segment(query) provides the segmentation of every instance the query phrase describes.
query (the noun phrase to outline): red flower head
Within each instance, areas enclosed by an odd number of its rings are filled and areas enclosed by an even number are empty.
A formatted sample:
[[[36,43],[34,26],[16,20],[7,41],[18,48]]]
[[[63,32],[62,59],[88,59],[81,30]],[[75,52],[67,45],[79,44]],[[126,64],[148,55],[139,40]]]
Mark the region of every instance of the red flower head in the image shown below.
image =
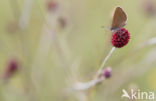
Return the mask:
[[[8,62],[8,66],[7,66],[5,71],[4,72],[3,79],[7,79],[13,75],[18,69],[19,68],[19,64],[16,59],[12,59]]]
[[[124,46],[128,43],[130,38],[130,34],[129,34],[128,30],[124,29],[126,28],[121,28],[119,29],[114,31],[112,36],[112,40],[110,41],[112,41],[112,45],[117,48],[120,48]]]
[[[49,11],[53,11],[53,12],[57,10],[58,8],[58,3],[52,0],[53,1],[49,1],[47,4],[47,8]]]

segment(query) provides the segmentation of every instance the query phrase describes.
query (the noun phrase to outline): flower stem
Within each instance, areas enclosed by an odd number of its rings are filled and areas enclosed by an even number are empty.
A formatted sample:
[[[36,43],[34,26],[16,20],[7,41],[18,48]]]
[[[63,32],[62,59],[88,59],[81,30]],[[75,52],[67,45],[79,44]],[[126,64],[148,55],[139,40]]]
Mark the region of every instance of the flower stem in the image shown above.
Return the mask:
[[[112,54],[114,52],[115,48],[114,46],[110,51],[106,57],[103,61],[98,71],[97,75],[99,75],[104,67],[105,65],[105,64]]]
[[[102,63],[97,73],[97,74],[94,79],[88,82],[83,83],[85,82],[79,82],[74,85],[74,89],[77,90],[85,90],[90,88],[101,82],[106,78],[102,76],[100,78],[99,76],[101,73],[105,65],[105,64],[112,54],[114,52],[115,48],[116,47],[113,47],[108,54]]]
[[[91,80],[87,82],[79,82],[74,85],[74,89],[77,90],[82,90],[80,91],[85,90],[86,90],[92,87],[101,82],[106,78],[102,77],[99,77],[101,78]]]

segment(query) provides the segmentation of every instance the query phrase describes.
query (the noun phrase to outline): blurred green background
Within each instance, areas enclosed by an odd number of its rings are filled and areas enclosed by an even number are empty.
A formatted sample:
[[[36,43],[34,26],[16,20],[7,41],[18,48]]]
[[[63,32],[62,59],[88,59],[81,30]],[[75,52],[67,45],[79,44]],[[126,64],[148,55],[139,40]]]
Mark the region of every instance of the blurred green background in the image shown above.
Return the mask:
[[[0,83],[0,101],[132,101],[127,99],[121,98],[122,93],[122,89],[127,89],[134,88],[149,92],[149,91],[156,92],[156,24],[156,0],[1,0],[0,3],[0,72],[1,76]],[[121,6],[127,14],[128,18],[127,25],[124,27],[129,30],[131,37],[130,42],[124,48],[116,49],[104,67],[112,66],[112,76],[109,80],[104,80],[102,84],[85,91],[67,91],[75,84],[67,79],[71,77],[75,81],[79,81],[86,82],[92,79],[102,62],[112,47],[111,42],[111,32],[109,28],[111,24],[111,16],[116,6]],[[14,75],[4,80],[3,76],[10,60],[10,59],[14,58],[18,60],[19,68]],[[147,44],[152,37],[154,41],[154,44]],[[147,101],[146,99],[144,100],[136,100],[139,101]],[[105,25],[105,29],[101,27]]]

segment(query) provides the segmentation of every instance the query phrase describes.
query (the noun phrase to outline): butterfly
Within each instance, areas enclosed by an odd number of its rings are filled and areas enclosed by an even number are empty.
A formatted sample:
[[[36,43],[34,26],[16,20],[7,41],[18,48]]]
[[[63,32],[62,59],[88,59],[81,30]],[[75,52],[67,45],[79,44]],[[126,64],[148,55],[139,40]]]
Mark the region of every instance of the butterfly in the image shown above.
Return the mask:
[[[111,28],[112,32],[114,30],[116,30],[125,26],[128,18],[127,17],[126,13],[124,11],[121,7],[116,7],[115,11],[114,12],[112,22]]]

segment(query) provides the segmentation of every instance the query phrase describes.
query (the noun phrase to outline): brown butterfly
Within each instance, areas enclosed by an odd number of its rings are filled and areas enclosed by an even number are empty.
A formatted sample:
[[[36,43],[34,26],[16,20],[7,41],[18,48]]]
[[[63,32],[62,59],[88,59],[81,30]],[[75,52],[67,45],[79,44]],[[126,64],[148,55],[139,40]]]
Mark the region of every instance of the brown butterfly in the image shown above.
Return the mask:
[[[126,25],[127,17],[126,13],[124,11],[121,7],[116,7],[113,17],[112,21],[111,30],[115,30],[123,27]]]

